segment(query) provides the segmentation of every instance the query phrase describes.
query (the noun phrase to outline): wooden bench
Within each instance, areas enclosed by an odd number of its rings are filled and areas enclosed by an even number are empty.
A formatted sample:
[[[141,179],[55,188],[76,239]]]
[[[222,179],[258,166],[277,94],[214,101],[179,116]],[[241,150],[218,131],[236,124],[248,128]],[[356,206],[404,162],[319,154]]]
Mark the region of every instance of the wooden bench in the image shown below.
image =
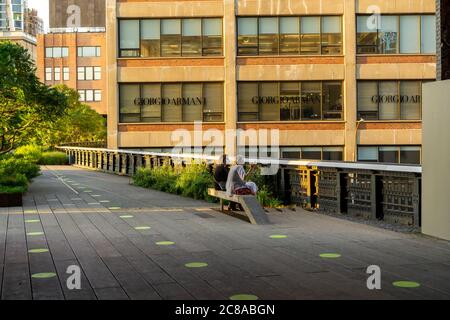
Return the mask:
[[[226,192],[217,190],[210,188],[208,190],[208,194],[213,197],[220,199],[221,211],[224,212],[224,200],[232,202],[239,203],[242,207],[246,215],[251,223],[261,225],[265,224],[269,224],[270,222],[266,213],[260,204],[255,196],[249,195],[237,195],[227,196]]]

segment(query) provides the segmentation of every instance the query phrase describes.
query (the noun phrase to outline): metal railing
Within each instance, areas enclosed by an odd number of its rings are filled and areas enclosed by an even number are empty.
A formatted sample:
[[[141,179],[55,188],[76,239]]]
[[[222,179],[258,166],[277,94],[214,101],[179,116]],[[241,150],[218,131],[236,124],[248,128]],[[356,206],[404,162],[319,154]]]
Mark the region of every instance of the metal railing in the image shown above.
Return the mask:
[[[277,163],[280,167],[277,174],[273,177],[277,196],[286,203],[296,204],[308,209],[359,216],[369,219],[376,219],[390,222],[416,226],[421,226],[421,178],[422,170],[421,166],[409,165],[320,161],[257,159],[245,159],[249,162],[265,166]],[[212,164],[219,156],[206,156],[194,154],[175,154],[148,152],[129,150],[115,150],[100,148],[88,148],[72,146],[62,146],[58,148],[64,150],[69,156],[71,164],[78,166],[116,174],[132,176],[141,167],[151,168],[165,164],[175,165],[180,164],[187,165],[194,160],[198,160]]]

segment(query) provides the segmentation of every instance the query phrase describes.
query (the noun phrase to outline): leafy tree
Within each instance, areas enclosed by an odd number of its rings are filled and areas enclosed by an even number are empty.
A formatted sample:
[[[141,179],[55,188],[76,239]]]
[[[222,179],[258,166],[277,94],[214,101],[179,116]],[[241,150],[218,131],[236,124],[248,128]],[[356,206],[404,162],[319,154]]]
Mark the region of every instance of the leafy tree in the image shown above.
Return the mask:
[[[58,85],[54,88],[67,97],[68,107],[63,115],[53,122],[48,124],[45,128],[40,129],[35,142],[44,146],[55,146],[64,143],[76,142],[97,141],[106,139],[106,124],[104,118],[89,106],[80,102],[78,93],[74,90],[64,85]]]
[[[0,155],[8,152],[23,144],[25,144],[33,138],[38,130],[45,128],[48,123],[55,121],[63,115],[68,105],[65,94],[40,82],[35,73],[35,68],[32,60],[27,50],[19,45],[9,42],[0,42]]]

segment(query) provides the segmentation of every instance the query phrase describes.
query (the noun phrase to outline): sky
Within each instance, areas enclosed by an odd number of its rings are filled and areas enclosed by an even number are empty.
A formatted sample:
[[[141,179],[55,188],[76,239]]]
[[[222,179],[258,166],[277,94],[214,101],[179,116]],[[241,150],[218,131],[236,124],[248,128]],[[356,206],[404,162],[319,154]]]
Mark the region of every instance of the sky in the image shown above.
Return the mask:
[[[30,8],[34,8],[38,10],[38,13],[40,17],[44,20],[44,26],[45,30],[48,30],[49,26],[49,0],[28,0],[28,5]]]

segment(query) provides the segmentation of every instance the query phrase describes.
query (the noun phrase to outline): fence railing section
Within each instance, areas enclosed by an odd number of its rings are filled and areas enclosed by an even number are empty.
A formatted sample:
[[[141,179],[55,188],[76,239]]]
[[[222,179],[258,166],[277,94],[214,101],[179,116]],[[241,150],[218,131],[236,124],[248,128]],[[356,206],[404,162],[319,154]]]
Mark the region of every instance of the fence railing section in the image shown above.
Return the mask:
[[[260,160],[246,159],[250,162],[257,162],[262,166],[275,163],[280,164],[280,169],[273,179],[277,196],[286,203],[296,204],[308,209],[359,216],[369,219],[384,220],[393,223],[420,226],[421,222],[421,166],[336,162],[314,161]],[[144,152],[129,150],[114,150],[97,148],[69,147],[60,147],[68,154],[71,164],[78,166],[116,174],[132,176],[141,167],[151,168],[165,164],[189,164],[193,159],[213,163],[218,157],[211,156],[171,154],[163,153]]]

